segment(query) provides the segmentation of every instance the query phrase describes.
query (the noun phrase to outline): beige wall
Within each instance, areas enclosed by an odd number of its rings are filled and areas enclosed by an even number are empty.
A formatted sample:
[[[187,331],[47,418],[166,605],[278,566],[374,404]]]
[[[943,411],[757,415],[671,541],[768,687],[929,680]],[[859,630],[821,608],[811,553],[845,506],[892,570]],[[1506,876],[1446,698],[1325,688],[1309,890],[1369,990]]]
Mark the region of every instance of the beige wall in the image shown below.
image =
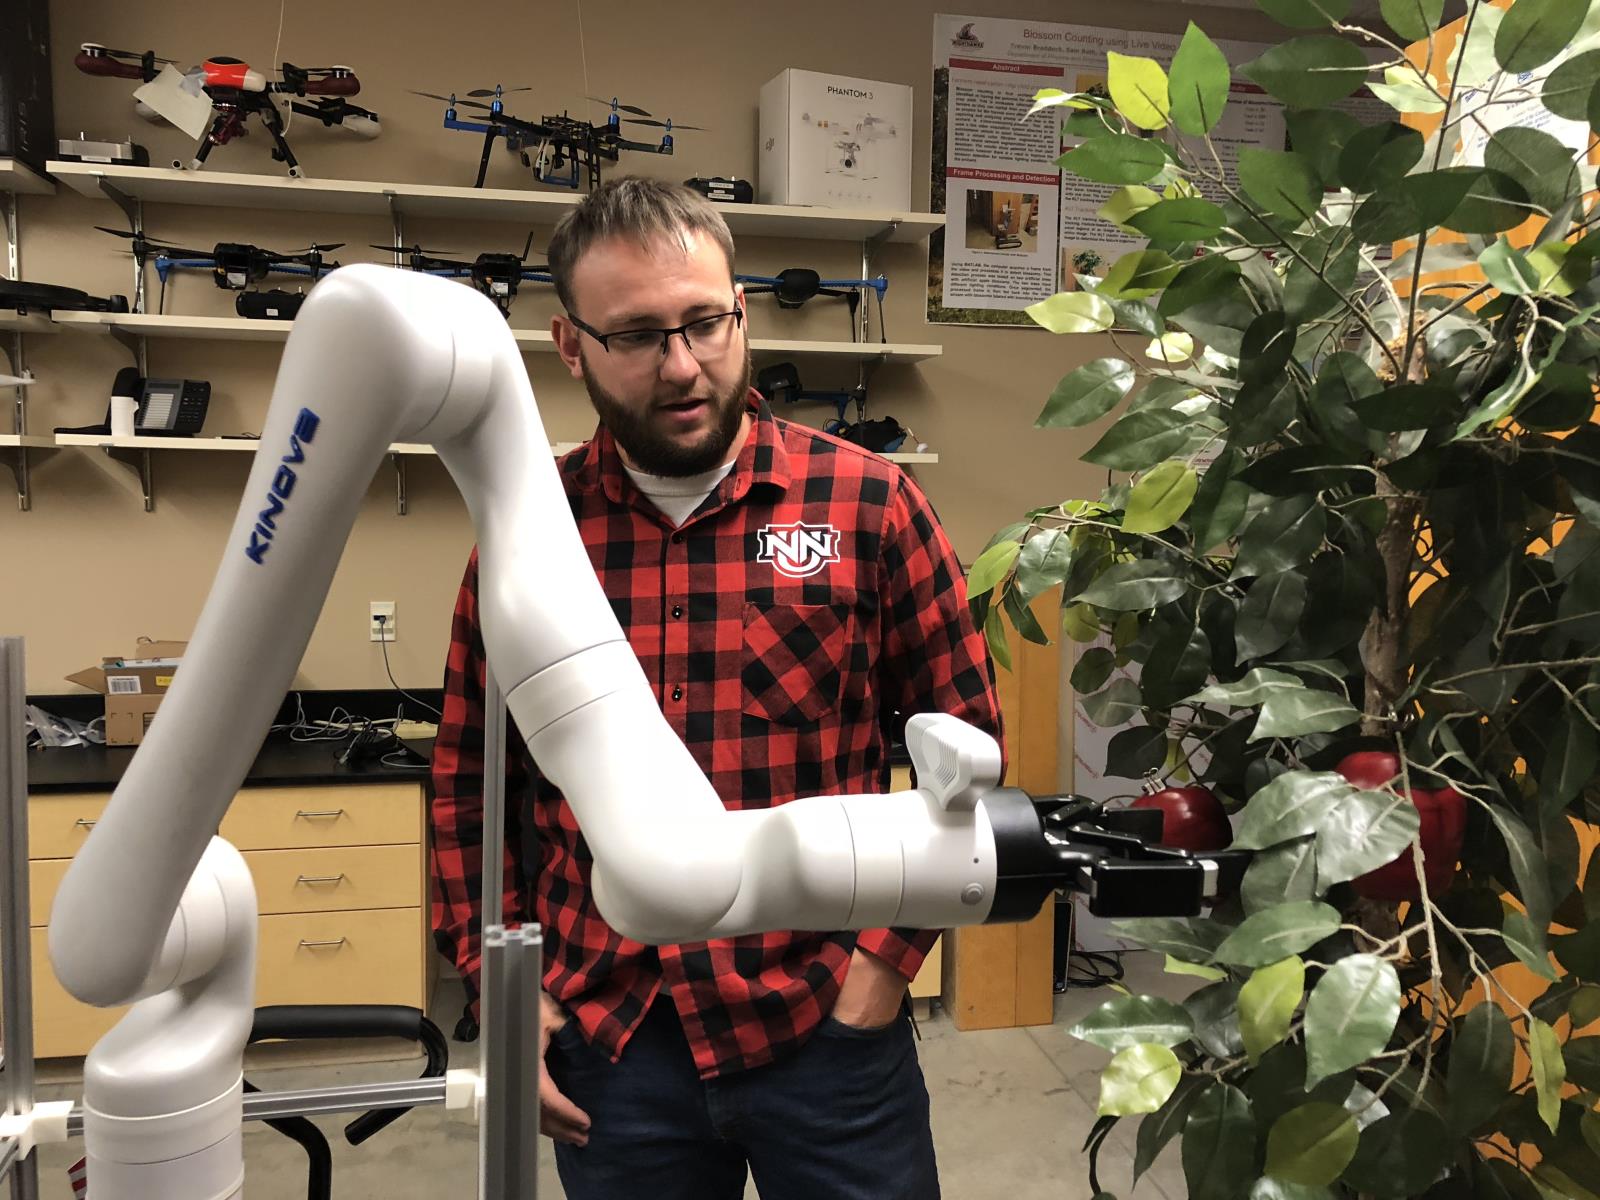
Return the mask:
[[[1051,20],[1102,21],[1111,10],[1030,0],[933,4],[912,0],[658,4],[632,0],[584,4],[581,54],[577,3],[493,6],[359,0],[333,5],[287,0],[279,56],[300,64],[350,63],[364,81],[359,102],[382,114],[384,137],[366,143],[304,124],[290,132],[296,152],[311,175],[469,185],[477,162],[474,138],[440,129],[441,106],[405,92],[531,85],[512,112],[578,108],[585,91],[626,100],[712,131],[679,135],[676,157],[626,156],[626,169],[680,179],[696,174],[754,175],[758,88],[786,66],[914,84],[916,205],[926,207],[932,14],[940,10]],[[98,452],[66,449],[34,455],[32,512],[0,496],[0,632],[26,636],[30,692],[70,690],[61,677],[144,636],[183,638],[192,630],[238,501],[250,456],[155,452],[156,511],[144,513],[134,473]],[[926,248],[888,247],[879,262],[892,278],[887,307],[891,340],[943,343],[944,357],[921,366],[886,366],[875,379],[872,408],[908,423],[943,459],[917,471],[963,559],[970,561],[993,530],[1033,506],[1099,490],[1098,474],[1075,461],[1095,431],[1038,433],[1030,426],[1055,381],[1075,364],[1109,351],[1095,339],[1061,340],[1039,331],[927,326],[922,318]],[[409,463],[410,515],[395,515],[393,471],[386,465],[375,479],[295,683],[300,688],[385,686],[380,649],[365,637],[368,600],[396,600],[400,633],[390,656],[402,685],[438,685],[455,590],[473,536],[462,505],[436,460]],[[278,32],[279,6],[57,0],[52,6],[57,132],[135,137],[159,162],[190,154],[184,135],[135,118],[126,81],[83,77],[70,62],[81,41],[157,51],[186,65],[214,53],[267,63]],[[62,190],[54,198],[21,197],[23,277],[104,292],[131,290],[131,267],[120,242],[90,227],[123,224],[118,208]],[[150,205],[144,216],[149,235],[201,246],[230,239],[287,248],[315,241],[349,241],[344,260],[380,259],[363,245],[389,240],[386,220]],[[108,336],[64,333],[27,339],[27,361],[40,378],[30,397],[30,432],[100,421],[109,384],[128,353]],[[259,430],[278,355],[278,346],[156,339],[149,342],[151,374],[210,378],[214,387],[208,434]],[[525,357],[552,439],[580,440],[594,427],[586,398],[549,353]],[[1262,18],[1245,11],[1124,1],[1114,12],[1129,28],[1180,31],[1192,16],[1216,36],[1268,37]],[[738,267],[753,272],[800,264],[846,275],[859,269],[859,247],[837,243],[740,240]],[[522,245],[526,228],[480,223],[407,221],[406,239],[464,255]],[[756,336],[841,338],[845,314],[822,303],[790,314],[757,297],[751,319]],[[169,286],[167,312],[232,315],[232,296],[192,273]],[[259,130],[212,153],[212,169],[280,173]],[[518,327],[546,326],[554,294],[535,287],[513,309]],[[510,155],[496,148],[490,186],[532,186]],[[808,385],[852,383],[854,369],[801,362]],[[826,414],[812,407],[786,412],[818,424]],[[8,391],[0,431],[10,430]]]

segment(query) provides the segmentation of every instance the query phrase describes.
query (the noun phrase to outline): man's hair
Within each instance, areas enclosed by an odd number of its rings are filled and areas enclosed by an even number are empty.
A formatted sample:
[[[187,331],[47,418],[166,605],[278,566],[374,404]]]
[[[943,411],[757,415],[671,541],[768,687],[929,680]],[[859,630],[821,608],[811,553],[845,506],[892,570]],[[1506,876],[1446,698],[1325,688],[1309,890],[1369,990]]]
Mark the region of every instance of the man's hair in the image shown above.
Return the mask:
[[[549,266],[561,304],[570,313],[574,305],[570,277],[579,259],[595,242],[618,237],[643,245],[665,237],[687,250],[688,234],[705,234],[722,249],[733,275],[734,245],[725,220],[704,196],[682,185],[630,175],[608,181],[595,188],[583,201],[560,219],[552,235],[548,253]]]

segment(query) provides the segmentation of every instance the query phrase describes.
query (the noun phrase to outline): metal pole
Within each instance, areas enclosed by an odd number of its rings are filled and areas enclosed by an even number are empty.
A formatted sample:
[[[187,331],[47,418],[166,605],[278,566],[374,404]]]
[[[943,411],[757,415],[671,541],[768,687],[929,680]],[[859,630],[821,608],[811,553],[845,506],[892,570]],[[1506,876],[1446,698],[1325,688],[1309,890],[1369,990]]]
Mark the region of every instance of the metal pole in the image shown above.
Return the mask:
[[[24,718],[25,687],[23,641],[20,637],[0,638],[0,861],[6,874],[0,885],[0,1017],[4,1030],[6,1111],[11,1114],[31,1113],[34,1101],[34,1052],[31,1005],[32,992],[28,866],[28,836]],[[38,1194],[36,1157],[31,1154],[15,1166],[10,1175],[13,1198],[30,1200]]]
[[[513,930],[497,925],[485,928],[483,950],[485,984],[482,1037],[485,1095],[480,1120],[480,1185],[482,1200],[537,1200],[538,1189],[540,1044],[539,1011],[542,970],[542,939],[539,926],[529,923]]]

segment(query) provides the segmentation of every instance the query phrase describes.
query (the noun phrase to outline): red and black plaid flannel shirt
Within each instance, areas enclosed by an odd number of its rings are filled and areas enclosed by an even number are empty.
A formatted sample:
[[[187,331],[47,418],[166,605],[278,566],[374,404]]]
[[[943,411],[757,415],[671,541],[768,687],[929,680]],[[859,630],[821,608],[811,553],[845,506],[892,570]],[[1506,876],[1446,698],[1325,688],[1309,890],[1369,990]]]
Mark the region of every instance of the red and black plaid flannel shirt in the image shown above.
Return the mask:
[[[985,640],[971,620],[958,562],[922,492],[897,466],[858,447],[774,417],[752,391],[753,429],[731,472],[677,530],[635,487],[607,430],[562,459],[558,467],[596,573],[668,719],[729,809],[774,806],[806,795],[887,792],[894,724],[919,711],[952,713],[1000,736],[1000,717]],[[869,951],[912,978],[938,934],[907,929],[848,932],[783,931],[657,949],[626,939],[607,926],[588,891],[592,855],[563,796],[539,775],[513,725],[508,731],[505,913],[508,924],[529,913],[529,882],[545,939],[545,989],[576,1017],[588,1039],[616,1059],[662,987],[669,989],[703,1078],[756,1066],[798,1047],[832,1007],[854,946]],[[477,617],[477,559],[474,551],[458,596],[432,775],[433,924],[476,996],[479,962],[484,657]],[[538,866],[522,846],[531,813]]]

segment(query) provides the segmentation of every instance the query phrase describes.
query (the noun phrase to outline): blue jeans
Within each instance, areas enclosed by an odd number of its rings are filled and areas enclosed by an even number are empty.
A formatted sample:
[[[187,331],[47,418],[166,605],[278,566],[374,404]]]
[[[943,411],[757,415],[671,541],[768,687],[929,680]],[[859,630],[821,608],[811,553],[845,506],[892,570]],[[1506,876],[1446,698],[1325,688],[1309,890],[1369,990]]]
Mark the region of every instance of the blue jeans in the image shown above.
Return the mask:
[[[670,997],[660,995],[617,1063],[587,1044],[573,1021],[554,1035],[546,1064],[556,1086],[591,1118],[588,1145],[556,1144],[556,1160],[567,1200],[741,1200],[748,1168],[763,1200],[937,1200],[940,1194],[929,1120],[929,1101],[907,1012],[883,1030],[858,1030],[827,1018],[800,1050],[777,1062],[710,1080],[700,1079]]]

